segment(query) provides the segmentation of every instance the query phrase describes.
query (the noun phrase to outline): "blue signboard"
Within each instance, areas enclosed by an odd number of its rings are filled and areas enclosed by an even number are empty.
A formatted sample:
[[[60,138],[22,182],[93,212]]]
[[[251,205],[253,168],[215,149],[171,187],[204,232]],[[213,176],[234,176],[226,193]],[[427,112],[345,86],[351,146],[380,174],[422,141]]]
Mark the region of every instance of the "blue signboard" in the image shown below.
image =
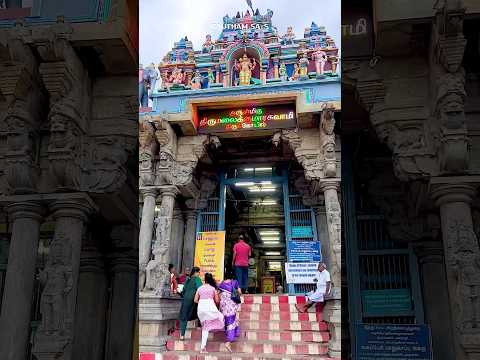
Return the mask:
[[[313,230],[311,226],[292,226],[292,231],[291,229],[292,234],[292,238],[313,238]]]
[[[385,359],[394,360],[403,360],[407,359],[424,360],[432,360],[432,356],[430,330],[427,325],[418,325],[368,324],[356,324],[356,360],[381,360]]]
[[[320,250],[320,243],[317,241],[288,241],[288,262],[317,262],[321,261]]]

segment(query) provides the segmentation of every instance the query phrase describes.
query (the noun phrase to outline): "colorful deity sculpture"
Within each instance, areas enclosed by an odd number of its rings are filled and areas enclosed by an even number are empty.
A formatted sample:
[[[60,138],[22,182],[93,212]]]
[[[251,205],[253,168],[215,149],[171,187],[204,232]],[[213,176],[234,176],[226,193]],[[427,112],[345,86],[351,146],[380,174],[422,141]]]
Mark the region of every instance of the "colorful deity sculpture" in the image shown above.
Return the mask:
[[[156,82],[158,79],[158,74],[153,63],[144,69],[141,65],[139,72],[139,105],[142,107],[148,107],[148,102],[149,96],[151,96],[155,87]]]
[[[235,68],[238,70],[239,74],[239,84],[240,86],[245,85],[250,85],[252,75],[252,71],[256,66],[256,61],[253,57],[253,59],[248,58],[247,54],[245,53],[239,61],[235,60]]]
[[[202,53],[208,53],[214,48],[213,43],[211,39],[211,35],[209,33],[206,37],[205,41],[202,46]]]
[[[329,55],[328,58],[328,60],[331,64],[331,73],[332,75],[336,75],[336,71],[339,60],[338,61],[338,56],[334,55]]]
[[[296,62],[294,65],[294,68],[292,76],[291,75],[290,80],[292,80],[293,81],[298,79],[299,77],[299,66]]]
[[[306,51],[305,51],[299,61],[299,76],[302,77],[307,77],[308,75],[308,68],[309,62]]]
[[[285,63],[281,62],[279,69],[279,75],[281,80],[283,81],[287,81],[288,79],[288,77]]]
[[[327,56],[325,52],[319,49],[313,53],[313,59],[315,60],[316,72],[317,76],[321,76],[325,73],[324,72],[325,65],[327,61]]]
[[[210,88],[211,84],[214,84],[215,82],[215,74],[214,76],[213,72],[211,68],[209,68],[207,73],[208,85]]]
[[[169,82],[173,84],[183,84],[185,78],[185,74],[183,73],[182,69],[176,68],[172,71],[172,73],[169,79]]]
[[[198,70],[196,70],[194,76],[192,80],[191,89],[201,89],[201,85],[203,77],[202,76]]]
[[[282,45],[292,45],[294,44],[295,34],[294,34],[292,26],[288,26],[287,28],[287,32],[282,37]]]

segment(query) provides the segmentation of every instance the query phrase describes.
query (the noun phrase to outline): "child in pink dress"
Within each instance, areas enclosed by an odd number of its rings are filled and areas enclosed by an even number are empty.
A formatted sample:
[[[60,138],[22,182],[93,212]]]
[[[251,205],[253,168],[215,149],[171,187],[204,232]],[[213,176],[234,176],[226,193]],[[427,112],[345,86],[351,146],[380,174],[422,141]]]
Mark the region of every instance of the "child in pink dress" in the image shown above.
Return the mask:
[[[224,330],[224,315],[218,310],[217,305],[219,302],[219,297],[215,280],[213,278],[212,274],[206,272],[205,277],[205,284],[198,288],[194,300],[198,305],[197,313],[202,326],[202,330],[201,353],[206,353],[206,348],[209,332],[214,331]]]

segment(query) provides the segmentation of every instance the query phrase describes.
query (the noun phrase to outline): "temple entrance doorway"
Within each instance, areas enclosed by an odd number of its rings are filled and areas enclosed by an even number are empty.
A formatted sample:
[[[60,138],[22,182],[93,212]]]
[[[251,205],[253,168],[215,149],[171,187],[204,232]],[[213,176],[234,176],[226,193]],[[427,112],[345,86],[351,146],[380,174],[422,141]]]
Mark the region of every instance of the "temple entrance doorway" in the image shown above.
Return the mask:
[[[284,188],[289,182],[281,168],[270,165],[248,166],[232,168],[224,172],[223,183],[223,193],[225,214],[224,219],[224,229],[226,233],[226,241],[225,262],[226,268],[232,268],[233,247],[240,235],[244,235],[245,241],[252,247],[252,255],[249,266],[248,287],[250,293],[274,293],[283,292],[286,287],[283,263],[287,261],[285,229]]]

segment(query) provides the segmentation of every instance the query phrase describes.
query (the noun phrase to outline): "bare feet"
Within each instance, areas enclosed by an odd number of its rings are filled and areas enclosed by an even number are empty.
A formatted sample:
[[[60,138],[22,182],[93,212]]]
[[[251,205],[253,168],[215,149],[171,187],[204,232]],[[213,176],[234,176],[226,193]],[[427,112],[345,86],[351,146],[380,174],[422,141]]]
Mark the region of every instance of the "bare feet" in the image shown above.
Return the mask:
[[[303,313],[305,312],[305,309],[302,309],[299,304],[295,304],[295,308],[296,308],[298,312]]]
[[[225,348],[226,348],[228,352],[232,353],[232,351],[231,346],[229,342],[228,342],[226,343],[225,344]]]
[[[203,354],[207,354],[208,353],[204,347],[203,349],[201,349],[200,353]]]
[[[183,341],[185,340],[185,336],[180,336],[180,340]]]

